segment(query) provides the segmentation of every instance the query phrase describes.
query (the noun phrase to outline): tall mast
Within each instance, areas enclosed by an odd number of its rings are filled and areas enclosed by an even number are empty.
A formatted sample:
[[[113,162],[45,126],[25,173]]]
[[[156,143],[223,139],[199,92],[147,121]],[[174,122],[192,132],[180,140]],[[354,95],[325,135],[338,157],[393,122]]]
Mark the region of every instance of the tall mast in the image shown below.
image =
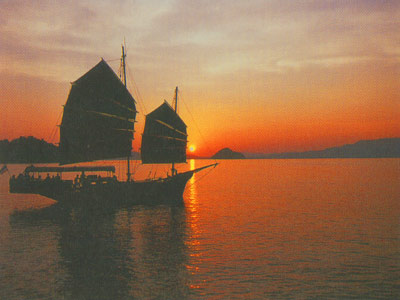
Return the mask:
[[[175,111],[177,114],[178,99],[178,87],[176,87],[175,92],[175,100],[174,98],[175,106]]]
[[[126,56],[125,52],[124,45],[122,45],[122,55],[121,60],[123,75],[123,83],[125,87],[127,86],[126,83],[126,67],[125,60]],[[129,153],[127,157],[127,181],[130,181],[131,174],[130,171],[130,159],[131,153]]]
[[[175,113],[177,113],[178,101],[178,88],[176,85],[175,93],[175,97],[174,101],[175,103],[175,109],[174,107]],[[177,173],[177,171],[174,166],[174,162],[172,162],[172,166],[171,171],[172,175],[176,175]]]

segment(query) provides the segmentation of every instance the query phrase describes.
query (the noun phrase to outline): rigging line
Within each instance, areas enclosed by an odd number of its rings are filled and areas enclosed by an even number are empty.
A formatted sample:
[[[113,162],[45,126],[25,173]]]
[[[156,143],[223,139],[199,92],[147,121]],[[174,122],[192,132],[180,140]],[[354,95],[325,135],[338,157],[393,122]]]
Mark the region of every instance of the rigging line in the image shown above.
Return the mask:
[[[128,74],[128,75],[130,86],[132,86],[132,88],[137,97],[138,103],[143,114],[147,115],[147,110],[144,103],[140,92],[137,86],[133,76],[131,70],[129,66],[127,66]]]
[[[51,133],[48,141],[51,143],[53,143],[53,139],[54,139],[58,129],[58,126],[57,126],[60,120],[61,116],[63,112],[62,110],[61,110],[58,117],[56,121],[56,125],[54,127]]]
[[[207,173],[206,171],[200,178],[193,180],[195,181],[191,184],[193,184],[197,183],[205,177],[215,169],[215,167],[214,168],[210,168]]]
[[[150,171],[147,177],[147,179],[149,179],[151,175],[152,171],[153,173],[154,166],[152,163]]]
[[[180,99],[182,103],[183,102],[185,107],[192,119],[197,129],[204,144],[209,152],[210,153],[212,153],[212,151],[209,147],[200,129],[200,128],[197,123],[193,116],[193,115],[190,110],[188,106],[184,100],[184,98],[181,91]],[[216,158],[215,160],[214,158],[214,162],[217,162]]]
[[[133,175],[136,174],[136,173],[139,168],[141,164],[140,165],[139,160],[135,159],[135,162],[133,168]]]
[[[128,89],[128,85],[132,89],[136,97],[137,101],[135,101],[139,106],[142,114],[145,113],[147,114],[147,112],[144,104],[139,90],[137,87],[135,82],[130,68],[129,65],[125,64],[125,71],[129,72],[128,73],[127,79],[128,77],[127,87]],[[136,110],[136,113],[139,114],[140,112]]]

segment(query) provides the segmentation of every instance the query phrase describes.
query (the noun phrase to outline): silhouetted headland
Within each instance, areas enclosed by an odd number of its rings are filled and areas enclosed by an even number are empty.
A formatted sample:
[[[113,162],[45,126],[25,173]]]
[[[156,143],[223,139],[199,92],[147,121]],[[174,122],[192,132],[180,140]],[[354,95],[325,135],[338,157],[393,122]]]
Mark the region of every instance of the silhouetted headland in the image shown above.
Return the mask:
[[[225,148],[220,150],[210,158],[215,159],[244,159],[246,158],[242,153],[238,152],[236,152],[228,148]]]
[[[11,141],[5,140],[0,140],[0,163],[52,163],[58,161],[58,147],[55,145],[47,142],[42,139],[41,140],[31,136],[27,137],[22,136],[18,138]]]
[[[275,153],[271,154],[264,154],[260,153],[254,154],[249,153],[245,155],[249,158],[253,158],[257,159],[261,158],[268,159],[295,159],[318,158],[396,158],[400,157],[400,138],[383,138],[385,139],[369,140],[362,140],[352,144],[348,144],[341,146],[328,148],[323,150],[314,151],[298,152]]]
[[[18,138],[10,141],[6,139],[4,140],[0,140],[0,163],[54,163],[59,161],[59,154],[57,146],[42,139],[38,139],[32,136],[26,137],[22,136]],[[140,160],[140,155],[137,151],[132,151],[131,157],[134,161],[135,159]]]

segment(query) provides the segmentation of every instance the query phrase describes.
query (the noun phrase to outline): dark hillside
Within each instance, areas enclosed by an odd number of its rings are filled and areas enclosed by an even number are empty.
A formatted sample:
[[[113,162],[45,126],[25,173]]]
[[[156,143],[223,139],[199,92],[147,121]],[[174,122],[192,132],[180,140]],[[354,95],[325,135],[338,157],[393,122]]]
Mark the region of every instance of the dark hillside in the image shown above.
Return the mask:
[[[284,159],[289,158],[356,158],[395,158],[400,157],[400,138],[384,138],[386,139],[368,140],[362,140],[352,144],[329,148],[323,150],[302,152],[294,152],[270,154],[266,154],[258,158],[280,158]]]
[[[5,140],[0,140],[0,163],[49,163],[58,161],[58,147],[43,140],[44,139],[40,140],[34,137],[31,136],[27,137],[22,137],[15,139],[11,141]]]

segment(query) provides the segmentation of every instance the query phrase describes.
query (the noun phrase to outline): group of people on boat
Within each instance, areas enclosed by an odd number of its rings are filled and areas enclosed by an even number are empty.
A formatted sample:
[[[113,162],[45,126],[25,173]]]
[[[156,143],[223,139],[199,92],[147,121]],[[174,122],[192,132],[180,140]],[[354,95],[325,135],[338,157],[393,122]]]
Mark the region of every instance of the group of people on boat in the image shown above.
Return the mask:
[[[50,176],[49,172],[43,180],[40,174],[35,177],[33,173],[26,172],[18,175],[17,178],[14,174],[10,179],[10,192],[34,193],[40,190],[50,190],[54,189],[71,190],[78,190],[85,187],[92,185],[107,184],[112,183],[116,183],[117,179],[115,175],[112,177],[103,177],[100,175],[87,175],[83,172],[77,175],[74,180],[67,180],[61,178],[60,174]]]
[[[59,174],[51,176],[48,173],[44,180],[40,174],[36,177],[34,175],[27,172],[25,172],[18,175],[17,178],[14,174],[10,179],[10,192],[34,192],[39,189],[48,188],[59,188],[65,185],[67,183],[62,180]]]
[[[103,184],[115,182],[117,182],[117,179],[115,175],[112,177],[103,177],[100,175],[87,175],[87,177],[83,171],[81,175],[77,174],[73,182],[74,189],[75,188],[81,188],[86,185]]]
[[[55,177],[54,175],[50,177],[49,173],[47,173],[47,175],[43,181],[42,178],[40,174],[36,178],[33,174],[31,175],[28,173],[22,173],[17,176],[17,178],[14,174],[11,178],[12,180],[19,181],[28,182],[32,182],[47,181],[45,182],[54,181],[60,181],[61,179],[60,175],[58,173]]]

